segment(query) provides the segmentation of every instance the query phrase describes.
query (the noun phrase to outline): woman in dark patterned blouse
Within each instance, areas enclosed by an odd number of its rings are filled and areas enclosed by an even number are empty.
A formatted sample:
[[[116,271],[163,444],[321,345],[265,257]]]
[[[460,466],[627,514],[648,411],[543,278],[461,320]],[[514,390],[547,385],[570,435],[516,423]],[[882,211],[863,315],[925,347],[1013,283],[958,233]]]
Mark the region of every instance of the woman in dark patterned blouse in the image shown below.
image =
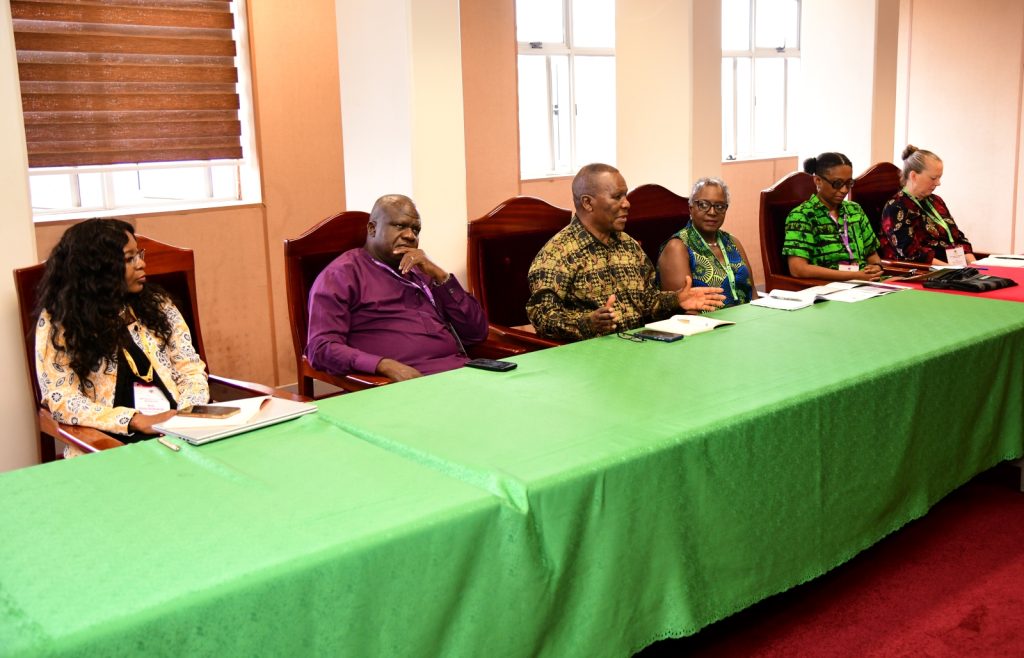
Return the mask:
[[[975,260],[971,244],[952,218],[945,202],[933,192],[941,183],[943,172],[943,161],[932,152],[908,145],[902,155],[904,162],[901,180],[904,186],[883,208],[881,220],[881,241],[880,252],[883,258],[935,264],[969,265]]]

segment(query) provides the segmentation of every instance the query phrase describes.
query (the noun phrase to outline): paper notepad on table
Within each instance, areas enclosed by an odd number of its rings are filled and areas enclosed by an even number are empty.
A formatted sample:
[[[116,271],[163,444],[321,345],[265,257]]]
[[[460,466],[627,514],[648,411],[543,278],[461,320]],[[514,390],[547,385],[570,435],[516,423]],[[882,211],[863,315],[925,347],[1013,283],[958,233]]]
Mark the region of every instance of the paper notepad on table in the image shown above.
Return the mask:
[[[706,316],[686,315],[675,315],[668,319],[645,324],[645,328],[687,336],[710,331],[718,327],[735,324],[734,322],[715,319]]]
[[[804,308],[821,301],[857,302],[906,289],[907,287],[884,283],[833,282],[827,285],[810,287],[801,291],[773,290],[767,295],[752,301],[752,305],[782,310],[796,310]]]
[[[213,406],[238,407],[240,412],[226,418],[205,418],[182,416],[175,416],[164,422],[154,426],[155,431],[180,437],[193,445],[199,445],[288,420],[299,416],[317,411],[317,407],[313,404],[266,396],[256,397],[210,404]]]

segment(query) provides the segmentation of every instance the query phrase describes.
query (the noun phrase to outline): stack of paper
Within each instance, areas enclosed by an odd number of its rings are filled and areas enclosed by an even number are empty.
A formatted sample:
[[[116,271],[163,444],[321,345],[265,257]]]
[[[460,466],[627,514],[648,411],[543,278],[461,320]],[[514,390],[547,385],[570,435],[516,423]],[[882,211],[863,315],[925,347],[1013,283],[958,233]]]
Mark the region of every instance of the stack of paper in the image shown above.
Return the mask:
[[[752,301],[753,305],[782,310],[796,310],[808,307],[817,302],[824,301],[857,302],[906,289],[908,287],[891,284],[872,282],[833,282],[827,285],[810,287],[801,291],[773,290],[767,295]]]

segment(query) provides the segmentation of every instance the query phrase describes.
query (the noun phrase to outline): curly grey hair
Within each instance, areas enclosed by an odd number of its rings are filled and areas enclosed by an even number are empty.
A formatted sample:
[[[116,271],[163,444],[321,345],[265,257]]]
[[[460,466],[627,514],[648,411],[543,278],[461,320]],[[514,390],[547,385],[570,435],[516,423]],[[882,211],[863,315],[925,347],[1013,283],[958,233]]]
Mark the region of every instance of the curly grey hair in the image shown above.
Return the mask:
[[[730,204],[730,193],[727,185],[722,179],[714,177],[701,177],[694,184],[690,196],[691,200],[698,195],[698,194],[704,187],[709,186],[719,187],[723,191],[726,203]]]

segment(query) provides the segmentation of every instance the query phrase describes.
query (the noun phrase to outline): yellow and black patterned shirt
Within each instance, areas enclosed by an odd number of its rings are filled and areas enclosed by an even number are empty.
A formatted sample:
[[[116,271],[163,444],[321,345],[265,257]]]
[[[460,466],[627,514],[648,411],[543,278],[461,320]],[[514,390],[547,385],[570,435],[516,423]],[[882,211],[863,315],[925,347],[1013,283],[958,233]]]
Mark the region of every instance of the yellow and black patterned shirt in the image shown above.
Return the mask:
[[[559,340],[579,340],[597,335],[587,320],[587,315],[604,304],[610,295],[616,294],[615,308],[621,315],[620,329],[629,329],[681,312],[674,292],[659,291],[655,283],[655,269],[638,243],[625,233],[613,231],[607,245],[589,233],[575,215],[570,224],[549,240],[534,259],[529,271],[530,298],[526,307],[528,317],[539,335]]]

